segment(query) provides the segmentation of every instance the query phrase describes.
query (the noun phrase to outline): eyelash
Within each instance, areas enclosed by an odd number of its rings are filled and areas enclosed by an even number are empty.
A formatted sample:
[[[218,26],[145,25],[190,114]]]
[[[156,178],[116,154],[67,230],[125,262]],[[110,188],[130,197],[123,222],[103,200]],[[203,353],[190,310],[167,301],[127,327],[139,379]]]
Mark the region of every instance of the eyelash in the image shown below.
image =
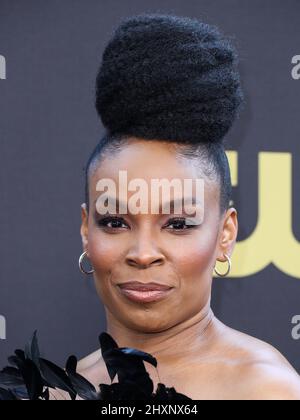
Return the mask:
[[[108,223],[115,222],[121,222],[126,223],[124,219],[123,218],[115,217],[105,217],[97,221],[98,226],[103,227],[105,227],[109,229],[118,229],[121,227],[113,227],[107,226]],[[184,218],[174,218],[169,220],[167,225],[165,226],[170,226],[170,225],[182,222],[184,222],[187,220]],[[183,229],[171,229],[177,231],[181,231],[197,227],[197,225],[192,225],[194,224],[188,225],[184,224],[185,228]]]

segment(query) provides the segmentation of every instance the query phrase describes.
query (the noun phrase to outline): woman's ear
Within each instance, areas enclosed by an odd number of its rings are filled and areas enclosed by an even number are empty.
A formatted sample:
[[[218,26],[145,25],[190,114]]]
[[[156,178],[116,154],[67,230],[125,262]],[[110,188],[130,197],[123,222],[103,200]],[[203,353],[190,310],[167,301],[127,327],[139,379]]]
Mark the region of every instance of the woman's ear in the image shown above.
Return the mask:
[[[223,225],[221,231],[218,250],[217,260],[225,263],[226,259],[224,256],[225,252],[229,257],[232,255],[233,251],[235,245],[238,232],[238,227],[237,210],[232,207],[228,209],[224,218]]]
[[[82,203],[81,206],[81,215],[82,221],[80,231],[82,242],[83,251],[87,251],[88,247],[88,215],[86,203]]]

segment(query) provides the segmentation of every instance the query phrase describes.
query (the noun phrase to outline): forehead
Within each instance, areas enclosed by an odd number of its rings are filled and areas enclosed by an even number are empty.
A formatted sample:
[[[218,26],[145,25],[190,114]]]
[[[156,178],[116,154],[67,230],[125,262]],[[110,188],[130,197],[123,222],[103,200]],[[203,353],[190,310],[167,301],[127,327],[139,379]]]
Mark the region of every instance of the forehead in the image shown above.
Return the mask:
[[[178,157],[175,146],[171,143],[161,141],[149,140],[138,140],[134,139],[124,144],[120,150],[103,158],[92,172],[91,181],[99,179],[99,177],[109,176],[113,179],[117,180],[119,170],[126,170],[129,178],[136,178],[140,177],[144,179],[159,178],[195,178],[201,176],[201,170],[197,169],[191,159],[183,159]]]
[[[126,171],[128,182],[137,179],[143,179],[150,187],[152,179],[165,179],[169,181],[181,179],[183,185],[184,180],[192,180],[193,187],[192,191],[195,193],[196,179],[202,179],[204,187],[204,198],[206,202],[205,207],[218,203],[218,191],[217,184],[206,177],[201,169],[201,164],[195,160],[179,156],[175,145],[170,142],[138,139],[132,139],[119,150],[115,153],[105,156],[91,171],[89,186],[91,200],[95,200],[100,194],[96,189],[97,182],[104,178],[113,180],[116,186],[119,187],[119,175],[120,171]]]

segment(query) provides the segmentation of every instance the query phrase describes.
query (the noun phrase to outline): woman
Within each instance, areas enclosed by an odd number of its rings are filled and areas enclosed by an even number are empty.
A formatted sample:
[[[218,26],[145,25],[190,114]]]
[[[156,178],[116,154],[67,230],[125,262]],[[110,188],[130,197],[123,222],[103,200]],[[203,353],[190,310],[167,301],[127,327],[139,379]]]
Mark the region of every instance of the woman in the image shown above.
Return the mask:
[[[225,326],[214,315],[210,307],[212,279],[217,260],[228,264],[224,274],[229,274],[232,255],[238,232],[237,210],[230,205],[231,191],[230,171],[226,155],[224,138],[238,114],[243,98],[237,68],[237,54],[233,46],[216,28],[193,19],[157,14],[144,14],[123,20],[105,49],[97,78],[96,107],[106,129],[105,134],[91,155],[86,168],[86,202],[82,207],[81,233],[84,253],[80,256],[80,267],[83,272],[93,274],[97,291],[105,307],[107,322],[107,331],[121,347],[135,347],[157,357],[159,378],[151,364],[146,366],[156,388],[157,383],[161,382],[194,399],[300,399],[300,378],[283,356],[269,345]],[[153,179],[204,180],[204,202],[197,204],[202,218],[200,223],[187,223],[187,212],[163,214],[155,214],[150,211],[138,214],[114,212],[99,214],[99,180],[108,179],[113,181],[118,191],[124,193],[119,177],[120,171],[125,171],[129,180],[142,179],[148,187]],[[79,362],[80,373],[96,385],[110,381],[99,350]],[[126,191],[127,202],[133,195],[132,191]]]

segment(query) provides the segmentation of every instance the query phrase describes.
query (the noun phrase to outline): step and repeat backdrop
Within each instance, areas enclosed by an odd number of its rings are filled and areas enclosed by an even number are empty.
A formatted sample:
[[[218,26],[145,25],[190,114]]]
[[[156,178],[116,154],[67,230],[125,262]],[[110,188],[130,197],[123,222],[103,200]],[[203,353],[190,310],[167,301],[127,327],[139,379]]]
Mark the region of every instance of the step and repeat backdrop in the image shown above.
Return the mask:
[[[233,203],[238,212],[239,232],[232,260],[232,269],[228,278],[214,278],[212,306],[216,315],[226,324],[268,342],[279,349],[300,373],[300,46],[300,2],[296,0],[230,0],[142,1],[62,0],[40,1],[0,0],[0,336],[0,366],[6,365],[6,357],[16,348],[23,345],[37,328],[42,351],[52,360],[62,364],[70,353],[82,357],[98,348],[97,335],[105,329],[104,309],[96,294],[91,277],[83,276],[78,269],[78,258],[82,251],[80,234],[81,204],[84,200],[84,167],[89,154],[104,132],[94,107],[94,87],[96,74],[104,47],[121,18],[144,12],[159,12],[194,17],[218,26],[227,35],[233,37],[240,56],[239,65],[245,97],[245,109],[226,138],[234,190]],[[224,271],[224,267],[218,265],[219,271]]]

